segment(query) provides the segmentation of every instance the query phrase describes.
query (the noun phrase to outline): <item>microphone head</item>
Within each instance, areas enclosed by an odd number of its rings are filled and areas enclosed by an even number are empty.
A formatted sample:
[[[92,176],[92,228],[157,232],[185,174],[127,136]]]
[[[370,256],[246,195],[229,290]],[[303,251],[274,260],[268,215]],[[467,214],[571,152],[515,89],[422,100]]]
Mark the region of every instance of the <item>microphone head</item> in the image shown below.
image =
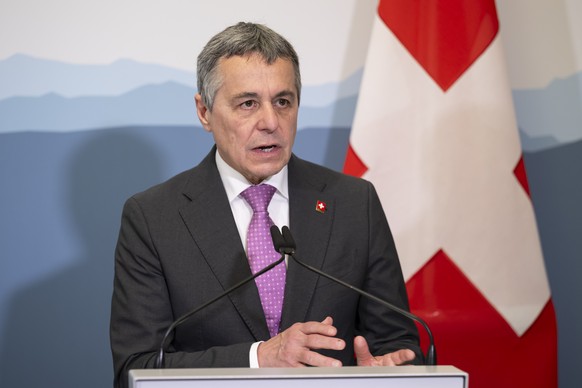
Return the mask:
[[[283,226],[282,229],[283,238],[285,242],[287,248],[291,249],[293,252],[296,248],[296,245],[292,236],[290,230],[287,226]]]
[[[272,225],[270,229],[271,236],[273,241],[274,247],[277,252],[283,253],[283,252],[286,247],[285,241],[279,229],[276,225]]]

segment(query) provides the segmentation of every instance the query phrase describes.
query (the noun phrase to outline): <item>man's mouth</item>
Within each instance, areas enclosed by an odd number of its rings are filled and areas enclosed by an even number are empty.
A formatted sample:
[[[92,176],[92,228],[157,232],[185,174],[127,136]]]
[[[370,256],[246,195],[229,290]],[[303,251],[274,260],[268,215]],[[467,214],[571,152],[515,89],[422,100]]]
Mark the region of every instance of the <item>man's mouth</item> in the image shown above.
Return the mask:
[[[263,152],[270,152],[276,148],[276,146],[274,145],[269,145],[267,146],[263,146],[257,147],[257,149]]]

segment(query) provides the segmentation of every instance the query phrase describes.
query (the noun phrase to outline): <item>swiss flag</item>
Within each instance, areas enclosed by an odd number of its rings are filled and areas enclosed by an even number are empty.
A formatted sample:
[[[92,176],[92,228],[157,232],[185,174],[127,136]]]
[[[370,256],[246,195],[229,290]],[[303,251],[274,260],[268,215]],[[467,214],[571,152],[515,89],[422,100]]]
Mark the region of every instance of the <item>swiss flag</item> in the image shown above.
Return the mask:
[[[511,94],[505,68],[494,0],[449,0],[445,1],[381,0],[374,24],[344,171],[371,180],[377,188],[393,232],[407,284],[412,310],[426,320],[434,331],[439,364],[453,365],[469,373],[471,387],[557,387],[557,350],[555,317],[543,261],[532,204],[529,197]]]

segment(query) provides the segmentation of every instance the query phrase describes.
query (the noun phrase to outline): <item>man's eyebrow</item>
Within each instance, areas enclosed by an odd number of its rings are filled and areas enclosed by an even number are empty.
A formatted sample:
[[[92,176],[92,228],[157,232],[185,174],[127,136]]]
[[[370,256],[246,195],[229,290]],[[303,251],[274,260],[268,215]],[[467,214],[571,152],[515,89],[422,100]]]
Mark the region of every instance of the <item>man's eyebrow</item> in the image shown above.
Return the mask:
[[[254,92],[243,92],[232,96],[232,100],[236,100],[250,98],[258,99],[259,98],[259,94]],[[274,96],[274,100],[275,99],[283,97],[288,97],[296,98],[296,93],[295,93],[291,90],[282,90]]]
[[[291,90],[284,90],[276,94],[274,98],[289,97],[287,98],[291,97],[295,99],[296,97],[296,93]]]
[[[258,94],[253,92],[243,92],[238,94],[237,94],[232,97],[233,101],[234,100],[249,98],[258,98]]]

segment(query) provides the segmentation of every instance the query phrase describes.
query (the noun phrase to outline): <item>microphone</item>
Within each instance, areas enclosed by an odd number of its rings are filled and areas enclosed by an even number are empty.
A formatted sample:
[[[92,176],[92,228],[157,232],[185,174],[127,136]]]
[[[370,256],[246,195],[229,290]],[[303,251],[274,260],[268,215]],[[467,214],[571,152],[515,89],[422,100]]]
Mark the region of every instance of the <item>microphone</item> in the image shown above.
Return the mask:
[[[294,241],[287,226],[283,226],[283,236],[276,225],[271,225],[270,231],[275,249],[277,251],[282,254],[286,254],[290,255],[295,253],[295,248],[296,246]]]
[[[278,251],[283,255],[288,254],[295,262],[308,270],[350,289],[367,298],[373,300],[395,312],[404,316],[420,324],[428,334],[429,344],[425,357],[427,365],[436,365],[436,350],[432,332],[426,322],[418,316],[396,306],[385,300],[375,296],[328,274],[299,260],[295,255],[295,250],[296,246],[290,230],[287,226],[282,226],[282,235],[277,226],[273,225],[270,229],[271,234],[275,248]]]
[[[155,368],[160,369],[164,368],[164,362],[165,350],[167,343],[166,343],[171,333],[179,326],[188,320],[193,315],[234,291],[270,270],[283,262],[285,258],[285,253],[282,253],[281,258],[270,264],[259,271],[229,288],[222,293],[198,307],[190,311],[177,319],[169,326],[162,339],[155,362]],[[285,243],[282,236],[279,244],[285,245]]]

